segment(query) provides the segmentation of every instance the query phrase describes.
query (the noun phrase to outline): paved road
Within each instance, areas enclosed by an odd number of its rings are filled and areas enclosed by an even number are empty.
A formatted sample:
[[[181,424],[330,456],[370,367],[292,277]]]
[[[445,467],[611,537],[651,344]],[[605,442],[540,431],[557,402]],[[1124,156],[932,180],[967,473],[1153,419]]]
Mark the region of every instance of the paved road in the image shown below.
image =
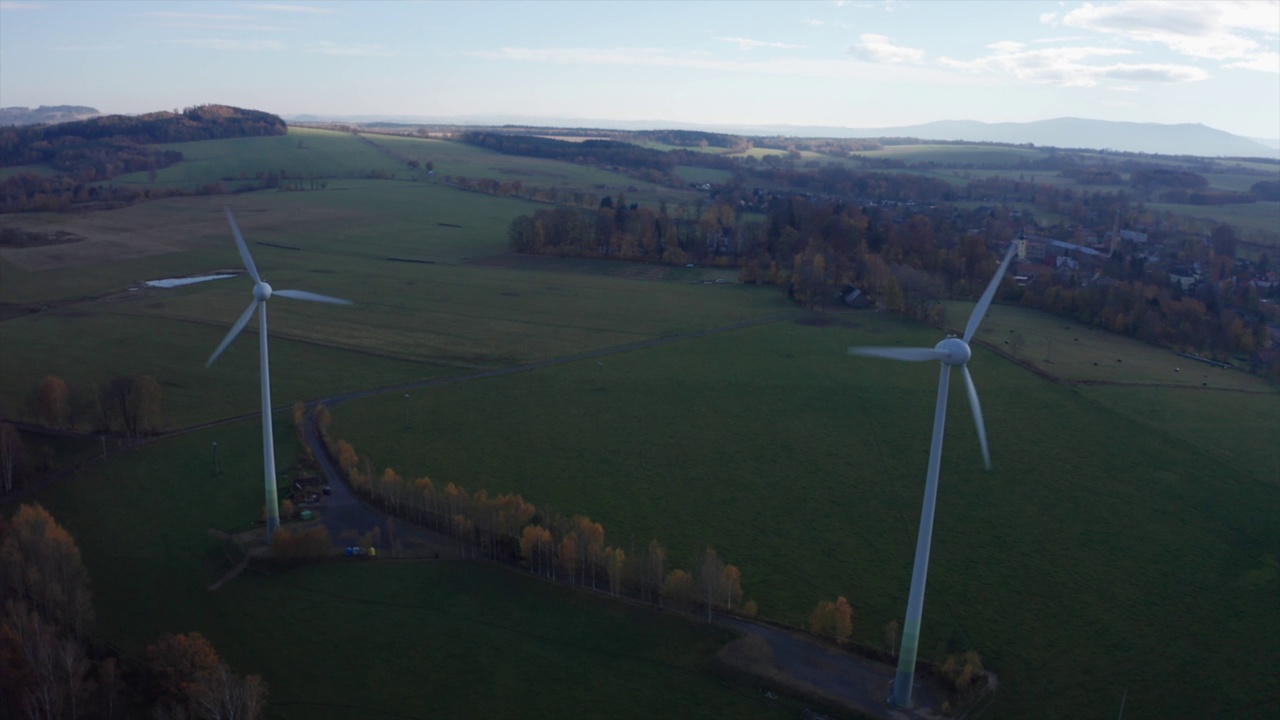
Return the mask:
[[[884,701],[889,695],[895,669],[839,650],[802,634],[790,632],[774,626],[721,615],[719,623],[740,632],[753,634],[765,640],[773,650],[779,668],[796,679],[806,682],[839,699],[852,708],[871,717],[899,719],[938,717],[925,709],[910,711],[891,710]],[[919,708],[937,707],[942,701],[936,693],[922,683],[916,683],[915,694]]]

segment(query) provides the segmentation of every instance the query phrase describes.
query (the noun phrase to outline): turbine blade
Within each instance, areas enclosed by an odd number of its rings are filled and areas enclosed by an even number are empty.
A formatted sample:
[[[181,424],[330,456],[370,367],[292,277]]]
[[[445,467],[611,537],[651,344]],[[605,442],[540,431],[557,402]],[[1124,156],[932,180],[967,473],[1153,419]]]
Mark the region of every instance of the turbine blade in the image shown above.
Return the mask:
[[[850,346],[848,350],[848,354],[917,362],[943,359],[947,356],[945,352],[932,348],[873,347]]]
[[[216,359],[245,327],[258,305],[259,301],[255,299],[241,316],[221,343],[207,361],[206,366],[210,367]]]
[[[976,388],[966,365],[961,367],[970,404],[973,414],[985,467],[987,471],[991,469],[988,444],[986,436],[982,412]]]
[[[225,211],[236,241],[237,247],[245,266],[253,280],[257,283],[262,282],[255,265],[233,215],[229,207],[225,207]]]
[[[344,305],[353,305],[353,301],[333,297],[300,290],[287,290],[273,290],[272,296],[281,296],[293,299]]]
[[[1010,263],[1016,249],[1016,244],[1011,243],[1000,265],[973,311],[966,327],[963,340],[967,343],[971,340],[991,303],[995,293]]]

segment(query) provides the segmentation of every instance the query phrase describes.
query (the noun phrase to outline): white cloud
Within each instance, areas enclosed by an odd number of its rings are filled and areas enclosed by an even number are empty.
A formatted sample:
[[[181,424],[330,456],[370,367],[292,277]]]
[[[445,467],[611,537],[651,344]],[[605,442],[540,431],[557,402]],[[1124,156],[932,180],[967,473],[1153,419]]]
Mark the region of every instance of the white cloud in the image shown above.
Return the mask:
[[[22,2],[7,0],[0,0],[0,10],[32,11],[45,9],[43,3],[26,2]]]
[[[1040,23],[1056,26],[1058,23],[1058,12],[1048,12],[1040,14],[1039,19]]]
[[[1274,52],[1262,52],[1254,55],[1248,59],[1228,64],[1226,67],[1252,70],[1264,72],[1276,73],[1280,74],[1280,53]]]
[[[943,57],[939,61],[943,66],[978,73],[1007,74],[1027,82],[1075,87],[1093,87],[1103,80],[1118,80],[1134,82],[1181,83],[1207,79],[1208,73],[1195,66],[1146,63],[1120,63],[1098,64],[1095,60],[1135,54],[1132,50],[1098,47],[1064,47],[1032,50],[1010,49],[998,49],[992,54],[967,61]]]
[[[801,23],[809,25],[814,27],[818,27],[822,26],[826,23],[822,20],[806,17],[805,17],[800,20]]]
[[[200,49],[244,51],[271,50],[283,50],[283,42],[276,40],[254,40],[211,38],[203,39],[186,39],[172,40],[173,43]]]
[[[164,11],[153,11],[133,13],[138,17],[174,19],[209,20],[222,20],[226,21],[235,20],[246,20],[251,18],[247,15],[220,14],[212,13],[196,13]]]
[[[290,28],[279,26],[252,25],[236,23],[219,23],[183,21],[153,23],[153,27],[190,28],[196,28],[206,30],[229,30],[253,32],[277,32],[286,31]]]
[[[780,42],[755,40],[755,39],[736,37],[721,37],[717,40],[730,43],[735,44],[742,50],[750,50],[758,48],[766,47],[788,49],[797,49],[802,48],[805,46]]]
[[[311,6],[295,3],[243,3],[240,7],[261,11],[306,14],[330,14],[338,12],[335,8]]]
[[[986,45],[986,48],[1003,52],[1017,52],[1026,46],[1022,43],[1014,41],[999,41]]]
[[[1252,36],[1274,37],[1279,29],[1280,0],[1134,0],[1130,2],[1101,5],[1088,3],[1065,14],[1061,20],[1064,25],[1115,35],[1134,41],[1163,44],[1177,53],[1199,58],[1221,60],[1242,58],[1248,63],[1260,50],[1259,43]]]
[[[306,50],[307,53],[347,57],[388,57],[393,54],[382,45],[370,44],[341,45],[328,41],[322,41]]]
[[[952,85],[979,82],[960,74],[927,67],[873,65],[836,59],[787,56],[757,60],[725,59],[712,57],[710,53],[699,51],[675,51],[659,48],[620,47],[612,48],[533,48],[503,47],[493,50],[468,51],[461,54],[482,59],[584,66],[615,65],[653,67],[675,67],[700,70],[739,72],[759,75],[812,77],[830,79],[875,80],[903,82],[920,82]]]
[[[925,53],[922,49],[911,48],[892,44],[887,36],[867,33],[860,36],[860,43],[851,46],[847,49],[848,53],[856,58],[867,62],[888,64],[911,63],[917,64],[923,61]]]

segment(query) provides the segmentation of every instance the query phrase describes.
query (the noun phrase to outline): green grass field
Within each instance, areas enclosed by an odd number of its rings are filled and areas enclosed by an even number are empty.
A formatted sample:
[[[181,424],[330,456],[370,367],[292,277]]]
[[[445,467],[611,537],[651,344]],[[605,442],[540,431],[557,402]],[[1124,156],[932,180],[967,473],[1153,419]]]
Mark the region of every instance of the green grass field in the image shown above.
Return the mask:
[[[696,550],[709,543],[743,570],[743,586],[765,614],[801,624],[817,600],[844,593],[854,605],[855,635],[879,643],[885,622],[903,613],[936,379],[934,368],[846,357],[848,343],[932,344],[937,332],[880,315],[850,316],[854,327],[778,324],[615,357],[429,391],[415,401],[410,432],[391,430],[401,406],[391,397],[337,407],[337,430],[382,467],[496,493],[514,491],[559,513],[584,513],[604,524],[609,542],[639,547],[655,536],[666,544],[673,564],[689,565]],[[972,368],[984,402],[996,469],[983,472],[960,386],[954,385],[922,651],[930,657],[939,643],[971,645],[1007,686],[994,717],[1093,717],[1111,712],[1126,685],[1131,702],[1153,716],[1171,717],[1248,704],[1274,695],[1278,686],[1265,669],[1280,661],[1272,636],[1280,630],[1269,590],[1241,590],[1240,576],[1276,547],[1280,489],[1220,462],[1220,453],[1200,449],[1223,435],[1190,442],[1174,420],[1146,422],[979,349]]]
[[[996,306],[979,339],[1001,348],[1010,328],[1024,333],[1024,354],[1053,373],[1065,382],[1049,381],[982,347],[976,348],[973,372],[984,402],[996,469],[983,473],[958,377],[953,387],[922,655],[932,657],[939,643],[974,647],[1000,676],[1004,690],[989,718],[1109,717],[1126,687],[1132,714],[1153,717],[1260,717],[1267,709],[1230,711],[1280,694],[1274,588],[1246,588],[1239,578],[1279,547],[1275,388],[1107,334],[1072,330],[1050,316]],[[273,390],[277,404],[361,388],[509,365],[705,329],[794,309],[776,289],[699,283],[733,271],[504,255],[510,218],[543,206],[399,178],[395,181],[335,179],[325,191],[169,199],[104,213],[0,215],[0,226],[70,230],[89,239],[73,245],[0,252],[0,304],[18,307],[0,325],[0,414],[14,412],[44,373],[61,374],[76,390],[119,374],[148,373],[162,383],[169,424],[180,426],[257,409],[256,337],[248,332],[208,371],[203,362],[249,300],[245,277],[167,290],[130,290],[144,280],[240,267],[221,209],[233,206],[262,273],[277,288],[296,287],[357,300],[351,309],[282,301],[271,305]],[[683,567],[708,543],[742,569],[744,585],[766,616],[802,623],[819,599],[848,596],[858,638],[878,644],[886,622],[903,614],[937,373],[930,367],[847,357],[847,344],[935,344],[937,331],[884,314],[861,313],[775,324],[509,376],[414,392],[408,432],[400,394],[335,407],[338,430],[380,466],[494,493],[516,491],[544,509],[591,515],[627,552],[656,536]],[[162,631],[204,631],[240,671],[266,671],[281,717],[369,717],[368,708],[417,718],[433,706],[444,716],[684,716],[691,707],[716,717],[771,715],[750,692],[708,683],[700,672],[720,639],[516,576],[466,565],[336,564],[273,577],[245,577],[215,594],[203,590],[226,566],[207,527],[240,528],[257,515],[258,426],[249,422],[164,440],[47,490],[38,496],[81,541],[107,639],[135,652]],[[319,168],[363,168],[384,154],[347,135],[303,133],[225,152],[211,143],[189,179],[248,165],[247,151],[275,162],[311,152]],[[397,153],[429,149],[438,171],[493,177],[498,166],[569,184],[591,182],[590,168],[491,154],[450,143],[405,138]],[[227,474],[209,475],[209,442],[220,442]],[[292,434],[277,424],[281,457],[292,456]],[[950,325],[962,325],[967,307],[953,304]],[[356,709],[323,709],[305,702],[347,703]],[[139,587],[159,598],[139,607]]]
[[[1150,425],[1190,443],[1243,474],[1274,485],[1280,478],[1280,454],[1275,450],[1276,428],[1280,420],[1280,388],[1246,372],[1218,368],[1177,356],[1174,352],[1111,333],[1092,329],[1025,308],[997,305],[991,308],[976,339],[1073,386],[1085,396],[1144,425]],[[973,303],[957,301],[946,303],[949,326],[961,328],[972,310]],[[1022,336],[1021,347],[1015,348],[1014,334]]]
[[[676,173],[679,177],[688,182],[699,183],[722,183],[731,179],[732,175],[729,171],[711,168],[706,168],[686,166],[681,166],[676,169]]]
[[[922,144],[888,146],[881,150],[854,153],[856,157],[864,157],[870,159],[891,159],[911,163],[1015,165],[1024,160],[1040,159],[1046,155],[1044,151],[1032,148],[977,145],[937,145]]]
[[[1227,223],[1241,228],[1261,230],[1271,233],[1280,233],[1280,202],[1271,201],[1243,204],[1208,206],[1161,203],[1147,203],[1145,207],[1150,211],[1174,213],[1204,220],[1207,223]]]
[[[340,561],[269,576],[248,572],[212,593],[205,588],[231,565],[206,529],[240,530],[255,518],[260,495],[259,425],[247,422],[186,435],[113,457],[110,463],[47,489],[37,499],[76,537],[92,580],[99,632],[116,647],[136,657],[163,632],[202,631],[237,672],[262,674],[270,687],[270,718],[331,720],[382,717],[717,717],[793,718],[800,709],[791,702],[766,699],[753,688],[723,683],[707,673],[707,663],[728,638],[693,621],[606,601],[494,567],[464,562]],[[290,432],[277,433],[281,459],[296,453]],[[209,447],[219,441],[224,475],[213,476]],[[288,427],[282,414],[277,427]]]
[[[641,275],[585,271],[587,264],[564,261],[565,271],[528,272],[521,268],[470,261],[503,254],[509,220],[535,205],[427,184],[347,181],[344,190],[290,193],[265,192],[226,198],[186,198],[152,202],[109,213],[15,218],[25,226],[69,228],[91,240],[67,246],[31,249],[47,254],[84,252],[84,263],[29,272],[0,259],[1,302],[52,308],[5,322],[12,349],[0,356],[0,369],[12,380],[0,388],[0,408],[12,414],[44,374],[56,374],[82,389],[118,374],[152,374],[166,389],[168,414],[176,427],[252,410],[257,405],[255,383],[235,383],[239,372],[255,364],[252,334],[233,345],[217,368],[205,370],[204,360],[248,304],[250,284],[244,276],[172,289],[138,288],[144,280],[231,269],[240,265],[221,206],[229,201],[248,240],[295,246],[301,250],[252,245],[259,270],[277,288],[295,287],[355,300],[352,309],[286,301],[271,303],[271,333],[277,345],[275,398],[281,402],[471,369],[501,367],[737,322],[785,309],[780,294],[736,286],[708,286],[688,281],[726,275],[710,270],[655,268],[658,284]],[[111,249],[129,243],[137,257],[110,260]],[[436,264],[387,261],[388,256],[430,260]],[[611,270],[644,268],[616,263],[594,263]],[[146,229],[131,236],[130,224]]]

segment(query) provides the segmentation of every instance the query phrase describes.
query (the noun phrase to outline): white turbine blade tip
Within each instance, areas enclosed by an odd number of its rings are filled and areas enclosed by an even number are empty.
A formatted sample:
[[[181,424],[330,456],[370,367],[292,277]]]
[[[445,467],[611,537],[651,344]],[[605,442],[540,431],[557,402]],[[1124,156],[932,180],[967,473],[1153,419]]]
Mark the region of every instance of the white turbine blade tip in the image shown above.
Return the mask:
[[[966,366],[962,366],[963,375],[967,393],[974,419],[984,463],[985,469],[990,470],[991,466],[988,442],[986,436],[984,419],[975,385]]]
[[[968,321],[963,338],[966,343],[971,340],[989,307],[1016,250],[1016,244],[1011,244],[1007,250],[1001,263],[986,289],[978,302],[975,306]]]
[[[258,272],[233,214],[230,208],[224,208],[236,242],[238,251],[247,270],[256,283],[262,282]]]
[[[258,300],[254,299],[246,310],[233,326],[220,344],[212,354],[206,364],[206,367],[210,367],[217,358],[229,345],[247,324],[258,304]]]
[[[293,299],[316,302],[345,305],[354,305],[353,301],[300,290],[288,290],[273,291],[272,296],[281,296]]]

